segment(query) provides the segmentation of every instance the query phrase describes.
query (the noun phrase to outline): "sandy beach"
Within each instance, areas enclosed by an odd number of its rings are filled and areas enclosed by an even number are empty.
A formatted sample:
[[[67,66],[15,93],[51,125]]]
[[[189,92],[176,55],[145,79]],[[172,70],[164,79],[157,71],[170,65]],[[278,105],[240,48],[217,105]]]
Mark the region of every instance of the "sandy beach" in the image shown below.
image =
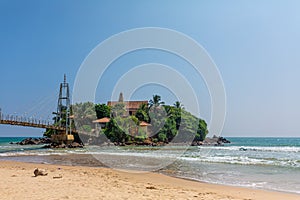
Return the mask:
[[[171,177],[160,174],[145,172],[146,173],[127,172],[105,168],[99,168],[75,166],[67,166],[27,163],[11,161],[0,161],[0,174],[1,178],[0,187],[0,199],[45,199],[49,200],[70,199],[197,199],[214,200],[219,199],[226,200],[265,200],[269,199],[274,200],[298,200],[300,195],[268,191],[258,190],[243,188],[203,183],[176,178]],[[44,169],[48,172],[48,176],[42,176],[34,177],[33,172],[35,168]]]

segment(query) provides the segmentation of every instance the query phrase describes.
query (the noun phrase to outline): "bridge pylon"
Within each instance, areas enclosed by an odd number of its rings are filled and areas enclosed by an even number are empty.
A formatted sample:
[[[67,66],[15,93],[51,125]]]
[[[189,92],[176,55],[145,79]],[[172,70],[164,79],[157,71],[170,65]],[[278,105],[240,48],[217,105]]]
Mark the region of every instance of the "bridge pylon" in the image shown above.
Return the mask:
[[[73,141],[74,140],[74,136],[72,134],[72,119],[70,118],[71,108],[71,104],[69,88],[69,83],[67,83],[66,79],[66,75],[64,75],[64,80],[60,85],[58,101],[57,106],[57,111],[52,113],[56,115],[55,118],[55,125],[61,127],[65,127],[65,131],[63,131],[55,130],[56,134],[52,135],[52,139],[54,142],[61,143],[69,143]]]

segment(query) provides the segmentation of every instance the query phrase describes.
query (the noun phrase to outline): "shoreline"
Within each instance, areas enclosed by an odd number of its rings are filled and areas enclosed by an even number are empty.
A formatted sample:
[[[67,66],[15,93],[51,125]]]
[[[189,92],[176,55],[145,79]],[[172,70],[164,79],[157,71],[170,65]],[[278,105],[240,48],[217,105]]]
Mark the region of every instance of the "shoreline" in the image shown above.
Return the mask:
[[[150,199],[159,197],[162,199],[202,199],[210,200],[217,199],[224,199],[261,200],[270,199],[275,200],[280,199],[293,200],[299,199],[300,195],[292,193],[274,191],[248,188],[236,186],[231,186],[208,183],[190,179],[161,174],[162,173],[121,170],[99,167],[73,166],[54,164],[45,164],[0,160],[0,175],[4,181],[0,185],[0,190],[5,191],[2,195],[5,199],[27,197],[33,199],[71,199],[76,198],[95,199],[99,196],[99,199],[133,199]],[[43,177],[32,177],[35,168],[47,169],[50,175]],[[62,175],[61,179],[54,179],[52,177]]]

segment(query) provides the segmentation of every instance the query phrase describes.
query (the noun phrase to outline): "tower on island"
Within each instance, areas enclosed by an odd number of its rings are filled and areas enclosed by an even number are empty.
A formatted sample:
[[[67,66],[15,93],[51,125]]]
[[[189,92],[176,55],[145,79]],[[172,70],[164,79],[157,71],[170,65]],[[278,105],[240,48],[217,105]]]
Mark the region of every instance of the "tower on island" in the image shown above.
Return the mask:
[[[108,101],[107,104],[108,106],[112,107],[116,105],[117,104],[124,104],[124,106],[129,115],[135,115],[136,112],[141,105],[144,104],[148,105],[148,101],[147,100],[139,101],[124,101],[123,93],[121,92],[119,96],[119,97],[118,101]]]
[[[64,75],[64,80],[60,85],[58,101],[57,106],[57,111],[52,113],[55,114],[55,126],[62,127],[62,130],[56,130],[56,133],[52,135],[52,139],[54,142],[61,143],[66,143],[66,144],[71,142],[74,140],[74,136],[72,134],[72,119],[70,118],[71,108],[70,102],[71,102],[70,98],[69,85],[66,80],[66,75]]]

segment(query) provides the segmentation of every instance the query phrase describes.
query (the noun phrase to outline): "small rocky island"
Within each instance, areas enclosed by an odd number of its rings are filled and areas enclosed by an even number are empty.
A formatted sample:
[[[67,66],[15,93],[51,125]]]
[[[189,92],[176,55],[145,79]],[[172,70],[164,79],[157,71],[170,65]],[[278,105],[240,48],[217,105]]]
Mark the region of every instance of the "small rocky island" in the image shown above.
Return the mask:
[[[56,117],[53,126],[61,128],[64,132],[58,133],[53,127],[47,128],[43,138],[28,138],[16,144],[23,145],[38,145],[45,144],[44,148],[82,148],[84,144],[89,145],[109,146],[113,145],[118,146],[154,146],[175,145],[208,146],[220,146],[231,142],[220,136],[207,137],[209,131],[205,120],[195,116],[184,108],[181,102],[177,101],[172,105],[167,105],[162,101],[160,95],[153,95],[153,99],[138,101],[124,101],[123,94],[121,91],[118,101],[108,101],[107,104],[95,104],[91,102],[84,102],[73,104],[68,117],[63,109],[59,112],[63,117]],[[64,137],[65,130],[69,137]],[[95,111],[95,116],[92,114],[86,114]],[[75,124],[80,125],[75,128]]]

